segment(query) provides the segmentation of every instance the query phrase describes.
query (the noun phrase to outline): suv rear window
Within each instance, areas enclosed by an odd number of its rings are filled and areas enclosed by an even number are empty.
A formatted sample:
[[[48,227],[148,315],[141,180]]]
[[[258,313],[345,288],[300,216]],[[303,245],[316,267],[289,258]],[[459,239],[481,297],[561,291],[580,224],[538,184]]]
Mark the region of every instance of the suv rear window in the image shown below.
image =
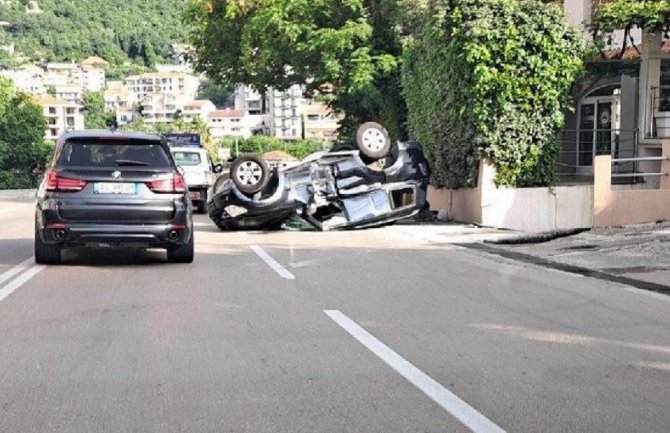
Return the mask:
[[[172,151],[176,164],[182,166],[195,166],[200,164],[201,162],[200,154],[197,152],[174,151]]]
[[[144,141],[116,141],[111,142],[97,141],[79,141],[65,142],[57,164],[62,167],[98,167],[102,168],[125,167],[146,167],[163,169],[171,167],[169,157],[161,144]]]

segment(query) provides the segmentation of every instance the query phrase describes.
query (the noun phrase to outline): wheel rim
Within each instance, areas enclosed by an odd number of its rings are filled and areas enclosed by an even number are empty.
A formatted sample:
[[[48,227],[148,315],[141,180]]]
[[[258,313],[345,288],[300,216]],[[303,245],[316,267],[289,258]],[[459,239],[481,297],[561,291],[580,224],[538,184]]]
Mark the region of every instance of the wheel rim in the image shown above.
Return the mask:
[[[236,171],[236,176],[240,183],[244,185],[251,186],[258,184],[262,180],[263,171],[262,167],[258,163],[254,161],[246,161],[239,166]]]
[[[386,138],[382,131],[375,128],[371,128],[364,131],[361,138],[363,146],[370,151],[377,152],[383,149],[386,143]]]

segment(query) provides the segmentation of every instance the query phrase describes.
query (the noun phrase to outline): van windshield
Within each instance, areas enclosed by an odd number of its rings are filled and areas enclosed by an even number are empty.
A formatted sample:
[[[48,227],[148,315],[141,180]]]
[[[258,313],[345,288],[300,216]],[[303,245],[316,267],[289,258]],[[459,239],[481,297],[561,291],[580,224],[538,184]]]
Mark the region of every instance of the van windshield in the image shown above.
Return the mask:
[[[176,164],[180,166],[195,166],[201,164],[201,158],[199,152],[176,151],[172,151]]]

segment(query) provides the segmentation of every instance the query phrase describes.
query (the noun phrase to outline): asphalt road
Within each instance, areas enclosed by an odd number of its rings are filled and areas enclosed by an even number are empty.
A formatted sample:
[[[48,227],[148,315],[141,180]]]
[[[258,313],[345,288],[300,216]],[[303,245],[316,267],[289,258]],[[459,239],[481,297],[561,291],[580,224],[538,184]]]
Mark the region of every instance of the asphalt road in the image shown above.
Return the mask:
[[[197,216],[196,261],[191,265],[166,265],[163,253],[113,250],[79,250],[66,255],[65,265],[43,267],[32,264],[33,207],[28,201],[0,203],[0,432],[456,432],[472,430],[478,432],[667,432],[670,428],[670,298],[606,282],[526,265],[448,244],[431,244],[399,227],[340,233],[279,232],[273,233],[220,233],[202,216]]]

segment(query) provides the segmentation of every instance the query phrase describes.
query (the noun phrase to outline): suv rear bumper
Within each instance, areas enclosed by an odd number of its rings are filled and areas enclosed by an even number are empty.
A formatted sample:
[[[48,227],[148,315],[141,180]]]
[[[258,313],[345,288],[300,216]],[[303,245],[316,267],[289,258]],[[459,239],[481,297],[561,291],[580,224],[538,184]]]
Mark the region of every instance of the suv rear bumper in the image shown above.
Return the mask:
[[[138,225],[122,224],[88,224],[78,223],[74,224],[62,223],[48,223],[40,229],[40,235],[44,243],[75,246],[80,245],[96,245],[105,244],[109,246],[131,246],[143,247],[177,245],[184,244],[191,238],[192,226],[189,221],[188,224],[177,224],[173,223],[149,225],[145,224]]]

